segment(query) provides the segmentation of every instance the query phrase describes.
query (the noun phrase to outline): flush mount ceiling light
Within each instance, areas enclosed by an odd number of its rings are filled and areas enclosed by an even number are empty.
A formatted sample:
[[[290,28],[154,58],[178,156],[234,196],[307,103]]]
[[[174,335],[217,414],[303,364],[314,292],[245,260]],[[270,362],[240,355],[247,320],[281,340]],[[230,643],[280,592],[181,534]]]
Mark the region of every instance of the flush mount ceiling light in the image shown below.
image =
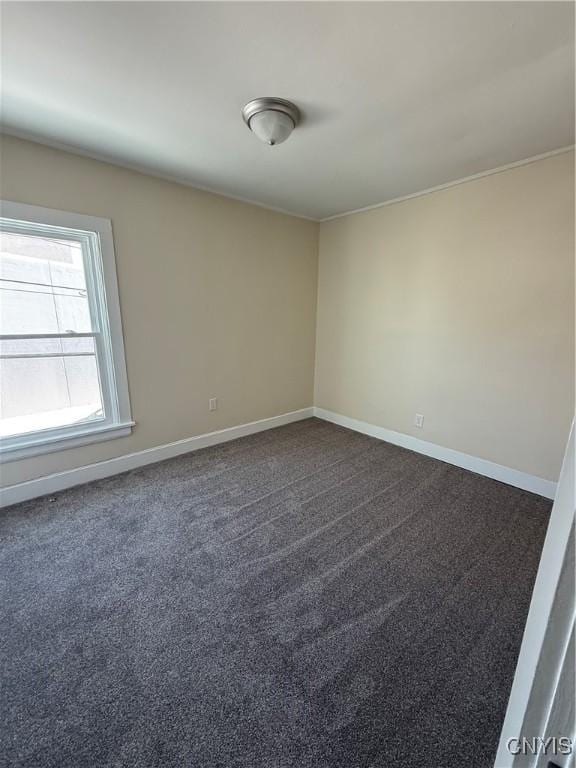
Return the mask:
[[[298,124],[300,117],[299,109],[292,103],[286,100],[272,97],[261,97],[247,103],[241,111],[245,122],[252,132],[261,140],[271,146],[284,142]]]

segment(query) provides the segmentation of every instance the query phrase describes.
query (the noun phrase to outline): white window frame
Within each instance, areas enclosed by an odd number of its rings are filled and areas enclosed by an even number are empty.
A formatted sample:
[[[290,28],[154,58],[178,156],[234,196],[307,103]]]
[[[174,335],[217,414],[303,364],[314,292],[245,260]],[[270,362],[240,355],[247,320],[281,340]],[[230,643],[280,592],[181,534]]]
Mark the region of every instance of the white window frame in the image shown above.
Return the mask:
[[[87,291],[93,330],[84,334],[48,334],[43,336],[70,338],[86,336],[94,338],[100,381],[104,417],[95,421],[37,431],[3,438],[0,442],[0,457],[3,462],[16,460],[126,436],[130,434],[135,423],[131,416],[113,238],[111,220],[8,201],[0,201],[0,230],[31,235],[71,239],[82,244]],[[38,338],[35,334],[22,334],[15,338]]]

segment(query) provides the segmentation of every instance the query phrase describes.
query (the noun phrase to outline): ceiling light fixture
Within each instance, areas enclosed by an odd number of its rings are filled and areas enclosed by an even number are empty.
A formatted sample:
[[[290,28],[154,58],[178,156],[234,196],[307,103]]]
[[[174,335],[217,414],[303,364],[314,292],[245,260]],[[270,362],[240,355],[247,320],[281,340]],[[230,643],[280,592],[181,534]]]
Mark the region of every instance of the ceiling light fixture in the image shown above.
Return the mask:
[[[300,112],[294,104],[286,100],[272,97],[263,97],[252,100],[245,105],[242,111],[243,118],[246,124],[257,137],[268,145],[273,146],[284,142],[290,135],[300,120]]]

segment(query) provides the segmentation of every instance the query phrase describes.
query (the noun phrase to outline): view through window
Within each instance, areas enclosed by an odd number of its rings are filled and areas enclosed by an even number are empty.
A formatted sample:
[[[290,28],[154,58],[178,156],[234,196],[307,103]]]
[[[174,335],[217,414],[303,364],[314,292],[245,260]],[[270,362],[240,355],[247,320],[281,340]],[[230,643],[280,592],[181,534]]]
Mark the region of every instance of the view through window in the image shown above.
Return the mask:
[[[8,437],[102,420],[104,416],[94,329],[91,315],[82,242],[55,236],[39,236],[3,230],[0,234],[0,437]]]

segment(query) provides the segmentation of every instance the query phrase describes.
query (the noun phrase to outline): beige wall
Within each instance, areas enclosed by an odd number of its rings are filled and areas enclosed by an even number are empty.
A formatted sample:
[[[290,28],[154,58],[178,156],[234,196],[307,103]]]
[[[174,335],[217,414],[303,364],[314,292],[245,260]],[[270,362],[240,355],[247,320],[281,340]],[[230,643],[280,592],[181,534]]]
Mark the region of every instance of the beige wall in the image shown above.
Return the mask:
[[[315,405],[551,480],[557,479],[573,412],[574,330],[574,154],[570,152],[399,203],[321,224]],[[415,412],[425,415],[424,429],[412,427]]]
[[[574,234],[573,152],[396,204],[321,224],[315,405],[549,479],[556,480],[573,410]],[[22,140],[3,137],[1,195],[5,199],[111,218],[113,223],[132,409],[137,426],[130,437],[3,465],[1,478],[6,485],[312,405],[315,343],[318,225]],[[413,428],[414,413],[425,414],[424,430]],[[208,412],[209,397],[219,397],[219,411]]]
[[[203,192],[110,165],[9,137],[3,137],[1,195],[5,199],[112,219],[132,409],[137,425],[130,437],[6,464],[2,467],[2,483],[7,485],[215,430],[276,415],[312,405],[317,274],[317,224]],[[208,410],[208,398],[219,398],[219,409],[211,414]]]

